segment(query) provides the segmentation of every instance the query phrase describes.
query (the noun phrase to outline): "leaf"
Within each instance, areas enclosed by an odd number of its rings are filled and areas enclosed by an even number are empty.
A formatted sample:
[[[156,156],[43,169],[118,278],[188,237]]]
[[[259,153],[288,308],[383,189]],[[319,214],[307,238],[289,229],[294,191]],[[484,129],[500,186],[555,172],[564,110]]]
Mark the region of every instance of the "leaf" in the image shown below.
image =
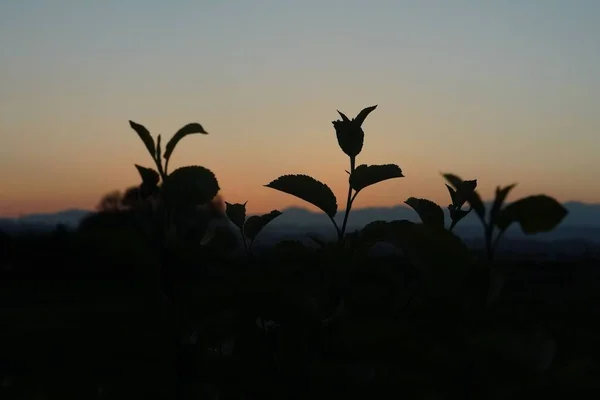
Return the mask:
[[[545,195],[534,195],[515,201],[503,209],[499,214],[496,224],[502,231],[506,230],[511,223],[516,222],[520,224],[522,231],[526,234],[532,234],[551,231],[561,222],[568,213],[564,207],[553,198]]]
[[[156,152],[154,141],[149,131],[142,125],[134,122],[130,120],[129,123],[131,128],[136,131],[138,135],[143,142],[150,154],[154,159]]]
[[[453,205],[456,204],[456,192],[453,187],[452,187],[447,184],[445,184],[449,192],[451,199]]]
[[[244,225],[246,218],[246,206],[247,202],[242,204],[238,203],[233,204],[226,202],[226,213],[228,217],[238,228],[242,229]]]
[[[447,185],[449,191],[453,201],[453,205],[458,209],[460,209],[464,203],[468,201],[470,205],[479,217],[480,219],[485,220],[485,207],[479,195],[475,190],[477,186],[477,180],[468,180],[464,181],[459,177],[453,174],[448,173],[444,173],[443,176],[453,187],[454,191],[449,190],[452,189]]]
[[[364,122],[364,121],[369,114],[377,108],[377,104],[373,106],[367,107],[360,111],[356,117],[355,120],[358,124],[361,127]]]
[[[405,225],[413,225],[413,222],[406,220],[389,221],[376,220],[363,227],[359,232],[359,239],[360,243],[368,246],[380,242],[386,242],[394,244],[398,244],[396,239],[401,231],[405,229]]]
[[[477,191],[473,191],[467,196],[467,200],[480,219],[485,222],[485,206],[479,195]]]
[[[178,169],[169,174],[165,183],[165,190],[167,195],[171,201],[178,205],[195,206],[208,203],[215,197],[220,189],[218,182],[213,172],[208,169],[201,166],[186,166]]]
[[[154,169],[143,167],[139,165],[135,164],[135,166],[139,173],[142,179],[143,184],[151,188],[157,186],[160,179],[159,174]]]
[[[421,219],[423,223],[444,228],[445,224],[444,217],[444,213],[441,207],[435,203],[429,200],[411,197],[404,202],[415,210]]]
[[[196,123],[191,123],[186,125],[177,131],[174,136],[170,139],[166,146],[164,156],[165,159],[169,159],[179,141],[184,137],[191,134],[208,134],[200,124]]]
[[[352,173],[349,179],[350,184],[353,189],[358,192],[368,186],[390,179],[404,177],[400,168],[396,164],[374,165],[369,166],[364,164],[358,166]]]
[[[516,186],[516,184],[512,184],[508,186],[503,188],[498,186],[496,189],[495,199],[490,212],[490,220],[493,225],[497,219],[503,204],[510,191]]]
[[[339,113],[341,117],[344,122],[350,122],[351,120],[343,113],[338,110],[337,109],[338,115]]]
[[[269,213],[258,216],[253,216],[249,217],[244,226],[244,234],[253,241],[264,227],[273,220],[283,214],[279,210],[274,210]]]
[[[298,174],[296,175],[284,175],[271,182],[265,186],[294,196],[312,204],[326,213],[331,219],[337,214],[337,201],[335,195],[328,186],[317,180],[307,175]]]
[[[382,221],[374,221],[363,228],[360,233],[362,243],[375,243],[379,241],[386,241],[401,249],[408,258],[418,267],[423,268],[430,278],[430,283],[436,286],[438,291],[444,291],[444,285],[448,285],[453,279],[456,283],[466,278],[466,274],[473,261],[471,253],[464,242],[450,231],[428,224],[416,224],[405,220],[388,222]]]

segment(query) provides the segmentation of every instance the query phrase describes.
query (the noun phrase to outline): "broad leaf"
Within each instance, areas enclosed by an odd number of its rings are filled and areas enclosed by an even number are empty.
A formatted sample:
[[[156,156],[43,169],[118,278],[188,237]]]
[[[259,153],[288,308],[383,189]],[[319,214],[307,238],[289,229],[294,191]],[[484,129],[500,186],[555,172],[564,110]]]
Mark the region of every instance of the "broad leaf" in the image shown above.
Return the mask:
[[[509,193],[517,184],[512,184],[503,188],[497,186],[496,190],[494,202],[490,211],[490,220],[492,224],[495,224],[501,209]]]
[[[337,213],[337,201],[335,195],[328,186],[310,176],[298,174],[299,175],[284,175],[271,182],[265,186],[294,196],[310,203],[322,210],[332,219]]]
[[[445,224],[444,217],[444,213],[441,207],[435,203],[429,200],[411,197],[404,202],[415,210],[421,219],[423,223],[444,228]]]
[[[170,139],[166,146],[164,156],[165,159],[169,159],[179,141],[184,137],[191,134],[208,134],[200,124],[196,123],[191,123],[186,125],[177,131],[174,136]]]
[[[525,234],[532,234],[552,231],[564,218],[569,213],[561,204],[551,197],[544,195],[534,195],[515,201],[503,209],[499,214],[496,224],[500,230],[506,230],[511,223],[518,222]]]
[[[160,179],[159,174],[154,169],[143,167],[139,165],[135,164],[135,166],[142,179],[143,184],[149,187],[156,187]]]
[[[130,120],[129,123],[131,128],[136,131],[138,135],[143,142],[150,154],[154,159],[156,152],[155,144],[153,139],[149,131],[142,125],[134,122]]]
[[[269,213],[258,216],[253,216],[249,217],[244,226],[244,234],[253,241],[264,227],[273,220],[278,217],[282,214],[279,210],[274,210]]]
[[[195,206],[208,203],[215,197],[220,189],[218,182],[215,176],[210,170],[200,166],[187,166],[177,169],[169,174],[165,183],[165,188],[167,195],[172,202],[178,205],[191,206]]]
[[[238,228],[242,229],[244,225],[246,218],[246,203],[241,204],[239,203],[233,204],[226,202],[226,213],[228,217]]]
[[[352,173],[349,179],[350,184],[353,189],[358,192],[368,186],[390,179],[404,177],[401,168],[394,164],[374,165],[363,165],[358,166]]]

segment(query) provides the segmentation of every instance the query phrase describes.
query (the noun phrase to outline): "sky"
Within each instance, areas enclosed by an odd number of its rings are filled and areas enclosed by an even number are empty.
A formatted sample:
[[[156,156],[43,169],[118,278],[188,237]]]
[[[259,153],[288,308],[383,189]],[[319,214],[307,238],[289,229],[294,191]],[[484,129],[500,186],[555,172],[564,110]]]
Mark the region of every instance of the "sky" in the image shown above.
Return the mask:
[[[127,120],[134,120],[165,139],[186,123],[199,121],[210,134],[186,137],[173,154],[171,169],[190,164],[206,166],[215,173],[227,202],[248,202],[249,213],[307,205],[302,201],[263,186],[283,174],[308,174],[331,186],[341,205],[346,195],[348,160],[338,147],[331,121],[339,118],[336,109],[353,116],[366,106],[379,105],[363,125],[367,137],[358,164],[398,163],[406,176],[365,189],[357,198],[356,207],[397,205],[412,196],[429,198],[445,206],[450,202],[440,172],[452,172],[466,179],[478,179],[481,197],[490,199],[496,186],[518,183],[510,198],[545,192],[561,201],[600,202],[600,164],[595,157],[600,147],[600,1],[594,0],[361,0],[211,0],[102,0],[26,0],[0,2],[0,215],[9,216],[74,208],[93,209],[104,193],[139,183],[134,163],[152,167],[152,161]]]

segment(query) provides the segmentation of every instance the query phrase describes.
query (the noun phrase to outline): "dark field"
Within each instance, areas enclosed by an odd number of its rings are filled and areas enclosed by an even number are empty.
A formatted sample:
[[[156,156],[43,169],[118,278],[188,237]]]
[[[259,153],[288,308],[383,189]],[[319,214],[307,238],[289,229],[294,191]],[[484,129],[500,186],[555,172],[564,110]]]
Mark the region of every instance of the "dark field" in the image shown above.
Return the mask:
[[[427,287],[422,274],[399,256],[376,257],[359,254],[334,258],[330,254],[277,248],[258,257],[225,257],[203,250],[171,257],[169,270],[160,274],[170,300],[167,304],[156,293],[156,258],[131,237],[114,237],[110,240],[70,233],[14,239],[4,251],[0,293],[0,357],[2,372],[1,398],[33,398],[42,392],[46,398],[259,398],[449,398],[460,395],[481,398],[530,398],[534,396],[568,397],[593,394],[600,386],[596,379],[600,370],[600,304],[598,292],[600,274],[595,260],[569,262],[499,261],[494,270],[504,276],[504,285],[495,302],[485,304],[490,288],[487,269],[474,267],[459,288],[450,292],[430,289],[442,281]]]

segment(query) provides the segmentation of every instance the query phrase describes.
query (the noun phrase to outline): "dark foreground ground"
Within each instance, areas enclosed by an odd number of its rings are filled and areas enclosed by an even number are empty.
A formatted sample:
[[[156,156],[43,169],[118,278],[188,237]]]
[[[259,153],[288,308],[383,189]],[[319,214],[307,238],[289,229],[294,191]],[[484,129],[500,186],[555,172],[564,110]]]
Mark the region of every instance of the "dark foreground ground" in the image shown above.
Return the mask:
[[[96,399],[253,398],[257,399],[382,398],[441,399],[463,397],[504,399],[545,397],[558,398],[595,398],[600,391],[600,276],[595,259],[547,262],[513,260],[500,262],[495,271],[504,276],[504,286],[495,302],[486,305],[490,279],[487,273],[477,272],[449,294],[427,284],[421,273],[398,256],[334,258],[329,255],[293,256],[282,255],[232,260],[217,259],[206,254],[170,259],[171,270],[160,275],[170,299],[168,303],[157,294],[157,258],[129,237],[103,241],[53,237],[13,244],[4,254],[0,290],[0,399]]]

